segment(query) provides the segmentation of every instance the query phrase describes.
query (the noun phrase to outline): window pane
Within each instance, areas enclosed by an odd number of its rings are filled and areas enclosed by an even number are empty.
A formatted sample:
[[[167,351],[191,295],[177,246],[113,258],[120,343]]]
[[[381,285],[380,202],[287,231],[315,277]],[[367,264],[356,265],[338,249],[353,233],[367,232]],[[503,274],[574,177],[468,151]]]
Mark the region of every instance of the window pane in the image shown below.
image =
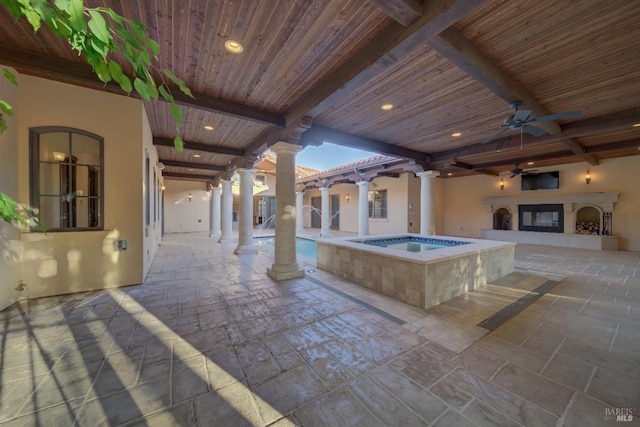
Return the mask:
[[[86,135],[73,133],[72,136],[72,146],[73,154],[77,160],[77,164],[90,165],[100,165],[100,141],[92,137]]]
[[[66,167],[56,163],[40,163],[39,178],[40,194],[45,195],[61,195],[60,182],[60,169]]]
[[[69,134],[66,132],[53,132],[49,133],[44,133],[39,135],[39,157],[41,162],[48,161],[62,161],[69,155]]]
[[[62,203],[60,197],[44,197],[40,197],[40,205],[38,218],[45,228],[48,229],[60,228],[63,215],[61,213],[61,209]]]

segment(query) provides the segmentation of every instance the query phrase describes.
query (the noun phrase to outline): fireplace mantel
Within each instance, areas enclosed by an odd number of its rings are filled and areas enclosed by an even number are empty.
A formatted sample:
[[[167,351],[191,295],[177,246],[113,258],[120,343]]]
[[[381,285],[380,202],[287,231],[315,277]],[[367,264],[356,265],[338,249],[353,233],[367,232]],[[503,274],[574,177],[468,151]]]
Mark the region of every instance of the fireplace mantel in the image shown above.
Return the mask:
[[[519,243],[545,244],[554,246],[577,247],[594,249],[617,250],[617,237],[611,236],[614,206],[618,199],[620,193],[579,193],[575,194],[521,194],[517,196],[491,197],[483,199],[484,204],[490,213],[494,214],[499,210],[508,210],[512,219],[511,228],[501,230],[487,229],[483,230],[483,237],[488,239],[513,241]],[[564,214],[564,233],[552,233],[525,231],[518,231],[518,206],[523,205],[537,205],[562,203]],[[594,207],[600,214],[600,220],[602,235],[579,235],[575,234],[577,211],[584,207]]]
[[[489,212],[494,212],[498,207],[516,206],[523,204],[571,204],[573,210],[582,206],[597,206],[605,212],[612,212],[614,203],[618,201],[619,193],[577,193],[575,194],[560,194],[526,195],[499,197],[492,197],[483,199],[484,204],[489,210]]]

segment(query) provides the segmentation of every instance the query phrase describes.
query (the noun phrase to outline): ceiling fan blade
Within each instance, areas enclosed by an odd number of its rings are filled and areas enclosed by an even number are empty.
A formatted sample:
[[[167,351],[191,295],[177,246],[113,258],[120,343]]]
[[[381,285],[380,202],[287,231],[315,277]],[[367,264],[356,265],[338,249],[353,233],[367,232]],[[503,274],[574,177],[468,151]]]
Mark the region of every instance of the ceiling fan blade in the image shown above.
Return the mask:
[[[531,112],[531,110],[517,110],[513,116],[512,121],[513,122],[517,122],[526,121],[529,116],[530,116]]]
[[[534,126],[524,125],[523,130],[529,134],[535,136],[540,136],[546,133],[546,131],[540,128]]]
[[[544,122],[551,121],[568,118],[576,117],[582,115],[582,110],[573,110],[575,111],[570,111],[563,113],[549,115],[541,117],[534,118],[528,122],[530,123],[539,122]]]
[[[481,144],[484,144],[489,142],[495,139],[510,129],[507,127],[503,127],[502,129],[492,136],[482,141]]]
[[[513,174],[509,177],[512,178],[513,178],[519,174],[511,173]]]

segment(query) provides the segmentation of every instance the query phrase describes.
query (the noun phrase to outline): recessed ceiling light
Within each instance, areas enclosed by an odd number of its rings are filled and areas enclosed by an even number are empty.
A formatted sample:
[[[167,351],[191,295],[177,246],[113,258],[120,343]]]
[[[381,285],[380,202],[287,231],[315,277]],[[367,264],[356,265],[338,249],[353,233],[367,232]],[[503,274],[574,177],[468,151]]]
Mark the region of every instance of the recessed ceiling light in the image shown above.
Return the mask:
[[[392,109],[393,108],[393,104],[383,104],[381,107],[381,109],[387,111]]]
[[[527,165],[534,165],[534,162],[528,162]]]
[[[447,173],[447,176],[451,176],[454,174],[450,172],[451,173]]]
[[[239,42],[234,40],[229,40],[225,41],[225,47],[229,52],[234,53],[242,53],[244,49],[243,45]]]
[[[188,168],[188,171],[192,171],[195,169],[192,168]]]
[[[199,158],[202,156],[198,154],[194,154],[193,157],[195,158]]]
[[[460,137],[462,134],[459,132],[454,132],[456,133],[452,133],[451,136],[454,137]]]
[[[631,126],[633,127],[640,127],[640,123],[636,123]]]
[[[214,129],[214,127],[209,125],[205,125],[204,128],[205,130],[209,130],[210,131]]]

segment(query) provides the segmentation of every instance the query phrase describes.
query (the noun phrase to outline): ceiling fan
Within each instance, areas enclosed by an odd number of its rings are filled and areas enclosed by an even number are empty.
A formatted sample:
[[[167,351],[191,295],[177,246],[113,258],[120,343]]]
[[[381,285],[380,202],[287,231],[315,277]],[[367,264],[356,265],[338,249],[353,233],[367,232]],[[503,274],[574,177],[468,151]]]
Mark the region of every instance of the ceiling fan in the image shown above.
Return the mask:
[[[514,169],[510,170],[511,174],[510,178],[514,178],[516,176],[521,175],[525,175],[529,173],[534,173],[538,171],[536,170],[529,170],[525,171],[522,169],[518,167],[519,163],[516,163]]]
[[[509,130],[520,130],[522,135],[523,131],[534,136],[541,136],[547,132],[543,129],[532,125],[534,124],[579,116],[582,114],[582,110],[577,110],[556,114],[539,117],[530,117],[532,110],[523,110],[519,109],[522,105],[522,101],[516,101],[509,104],[509,107],[515,110],[514,114],[511,115],[504,119],[502,126],[501,124],[502,129],[492,136],[482,141],[483,144],[490,142]]]

